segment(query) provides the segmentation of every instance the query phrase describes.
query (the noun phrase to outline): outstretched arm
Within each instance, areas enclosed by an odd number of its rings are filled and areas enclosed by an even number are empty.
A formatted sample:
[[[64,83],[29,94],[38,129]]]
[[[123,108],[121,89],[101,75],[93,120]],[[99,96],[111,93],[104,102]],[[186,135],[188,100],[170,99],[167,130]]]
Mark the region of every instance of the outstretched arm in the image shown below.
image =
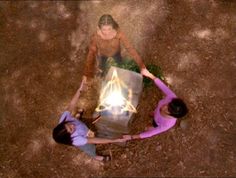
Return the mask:
[[[120,39],[122,43],[126,49],[130,54],[138,65],[140,69],[141,70],[146,68],[146,67],[143,62],[140,56],[135,49],[130,43],[129,41],[123,32],[120,32]]]
[[[155,78],[154,81],[156,85],[166,96],[171,97],[176,97],[176,94],[169,88],[168,88],[166,84],[163,84],[165,83],[158,78]]]
[[[155,135],[159,134],[168,130],[174,126],[176,122],[176,120],[174,120],[170,121],[167,125],[161,125],[155,128],[153,128],[141,133],[140,135],[139,133],[139,137],[142,138],[142,139],[151,137]]]
[[[140,135],[123,135],[123,138],[128,140],[141,139]]]
[[[71,101],[68,106],[67,110],[71,113],[75,110],[80,96],[80,94],[83,88],[84,82],[84,80],[82,80],[81,84],[77,91],[76,92],[76,93],[73,97]]]
[[[124,45],[125,47],[133,58],[138,65],[140,69],[141,74],[145,76],[145,72],[147,72],[151,74],[147,69],[140,56],[135,49],[130,43],[129,41],[123,32],[120,32],[120,37],[121,41]]]
[[[153,80],[158,88],[167,96],[176,97],[175,93],[171,90],[168,88],[166,84],[164,84],[164,82],[160,80],[160,79],[156,77],[146,69],[143,69],[142,72],[143,75]]]
[[[99,138],[96,137],[92,138],[87,138],[88,142],[87,140],[87,143],[92,144],[104,144],[113,143],[120,142],[124,142],[128,139],[123,138],[115,139]]]
[[[133,135],[124,135],[123,138],[128,140],[141,139],[148,138],[161,133],[166,131],[170,129],[176,124],[176,120],[171,121],[168,125],[160,126],[159,126],[155,128],[154,127],[146,131],[139,134]]]

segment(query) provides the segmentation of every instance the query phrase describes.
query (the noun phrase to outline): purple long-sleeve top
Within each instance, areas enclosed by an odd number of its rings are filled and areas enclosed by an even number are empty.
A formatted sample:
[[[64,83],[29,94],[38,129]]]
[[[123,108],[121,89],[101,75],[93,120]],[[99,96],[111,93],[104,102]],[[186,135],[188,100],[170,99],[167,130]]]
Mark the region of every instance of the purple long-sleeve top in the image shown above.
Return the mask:
[[[165,95],[165,97],[161,100],[159,102],[154,112],[154,120],[158,126],[159,127],[153,128],[152,128],[140,134],[140,138],[147,138],[161,133],[168,130],[173,127],[176,123],[176,118],[169,116],[165,116],[165,117],[161,115],[160,110],[162,106],[168,104],[173,98],[177,98],[176,97],[175,93],[168,88],[159,78],[156,78],[154,81],[156,85]]]

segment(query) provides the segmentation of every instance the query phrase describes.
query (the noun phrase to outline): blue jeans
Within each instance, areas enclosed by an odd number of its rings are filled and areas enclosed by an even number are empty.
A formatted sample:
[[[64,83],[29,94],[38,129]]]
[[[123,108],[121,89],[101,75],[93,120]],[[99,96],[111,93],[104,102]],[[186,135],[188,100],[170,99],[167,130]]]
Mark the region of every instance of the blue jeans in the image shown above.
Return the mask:
[[[95,157],[96,155],[96,148],[94,144],[86,144],[82,146],[79,146],[79,149],[87,154],[92,157]]]
[[[107,59],[110,57],[104,56],[100,56],[98,57],[99,63],[99,69],[102,71],[101,76],[104,76],[108,66],[107,65]],[[113,56],[111,56],[115,61],[116,63],[120,64],[122,61],[122,59],[120,51],[118,52]]]

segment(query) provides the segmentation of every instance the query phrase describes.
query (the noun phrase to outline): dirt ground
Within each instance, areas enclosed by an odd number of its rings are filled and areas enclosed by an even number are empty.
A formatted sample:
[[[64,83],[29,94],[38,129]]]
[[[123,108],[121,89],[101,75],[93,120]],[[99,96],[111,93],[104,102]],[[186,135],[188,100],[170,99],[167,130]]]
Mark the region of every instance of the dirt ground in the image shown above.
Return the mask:
[[[0,101],[0,177],[67,177],[129,177],[133,176],[144,177],[158,176],[199,177],[211,176],[216,177],[236,177],[236,116],[235,112],[236,104],[236,0],[149,0],[115,1],[108,1],[62,1],[54,2],[40,1],[0,2],[0,72],[1,76]],[[112,159],[110,163],[102,164],[90,158],[76,148],[55,144],[51,136],[52,130],[57,123],[61,114],[79,86],[83,72],[90,35],[96,30],[96,25],[100,16],[106,13],[112,14],[138,51],[146,64],[155,64],[161,66],[165,77],[171,89],[186,101],[190,112],[179,125],[167,132],[145,140],[128,142],[125,147],[110,144],[97,147],[98,151],[112,152]],[[137,113],[132,124],[131,133],[140,133],[151,121],[147,114],[155,109],[156,104],[162,97],[161,92],[154,86],[143,90]],[[128,55],[124,49],[121,54]]]

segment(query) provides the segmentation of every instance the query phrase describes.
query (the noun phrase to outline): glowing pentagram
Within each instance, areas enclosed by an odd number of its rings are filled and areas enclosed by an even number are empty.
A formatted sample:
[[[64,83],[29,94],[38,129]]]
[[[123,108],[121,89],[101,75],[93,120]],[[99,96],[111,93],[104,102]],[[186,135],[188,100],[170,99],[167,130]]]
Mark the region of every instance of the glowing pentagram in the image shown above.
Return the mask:
[[[128,89],[128,87],[124,84],[122,80],[119,79],[117,73],[114,69],[111,80],[108,82],[102,90],[101,92],[99,105],[97,106],[96,111],[99,112],[107,110],[108,111],[115,115],[120,114],[121,114],[126,111],[132,112],[136,113],[137,112],[135,108],[132,104],[131,102],[132,96],[132,90]],[[122,93],[122,89],[127,89],[128,93],[127,100]]]

